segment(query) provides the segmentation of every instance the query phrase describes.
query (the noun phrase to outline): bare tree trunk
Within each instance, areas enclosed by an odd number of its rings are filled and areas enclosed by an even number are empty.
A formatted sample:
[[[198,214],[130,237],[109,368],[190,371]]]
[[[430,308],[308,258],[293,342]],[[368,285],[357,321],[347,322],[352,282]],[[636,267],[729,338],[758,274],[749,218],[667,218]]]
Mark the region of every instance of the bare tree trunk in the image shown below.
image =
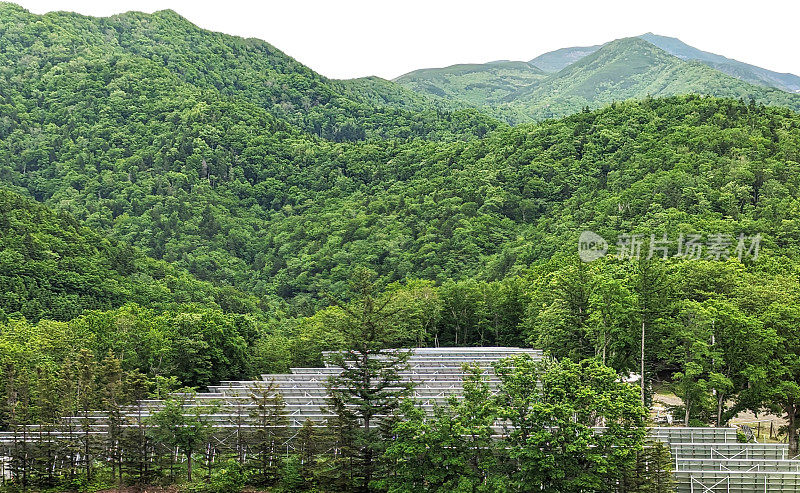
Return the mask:
[[[606,365],[607,353],[607,335],[605,331],[603,331],[603,336],[602,357],[602,361],[603,365]]]
[[[364,451],[364,480],[363,491],[368,492],[370,489],[370,484],[372,480],[372,447],[370,434],[371,428],[371,415],[367,414],[363,416],[365,437],[367,437],[367,442]],[[368,373],[365,372],[365,388],[371,388],[371,380]],[[368,368],[368,356],[365,351],[363,359],[364,368]]]
[[[91,473],[92,473],[90,451],[90,437],[88,425],[84,424],[85,427],[86,425],[84,437],[85,439],[84,450],[86,465],[86,473],[87,481],[91,481],[92,478]]]
[[[789,458],[794,458],[798,453],[798,416],[800,409],[798,409],[798,405],[791,405],[788,409],[788,425],[787,429],[788,435]]]
[[[646,403],[645,396],[645,351],[645,323],[642,319],[641,338],[641,348],[640,361],[641,362],[640,371],[641,400],[643,407]]]
[[[691,403],[687,396],[684,400],[685,413],[684,422],[684,426],[688,427],[690,418],[690,409]]]

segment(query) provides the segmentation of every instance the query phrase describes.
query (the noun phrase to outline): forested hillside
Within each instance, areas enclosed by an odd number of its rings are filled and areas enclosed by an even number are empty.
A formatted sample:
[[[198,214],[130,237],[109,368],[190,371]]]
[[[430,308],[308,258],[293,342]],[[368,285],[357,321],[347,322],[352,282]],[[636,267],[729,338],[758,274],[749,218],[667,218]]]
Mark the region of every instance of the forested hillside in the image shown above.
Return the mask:
[[[131,302],[159,308],[174,306],[179,303],[196,303],[223,309],[235,313],[252,313],[260,317],[262,313],[258,298],[226,286],[219,287],[207,282],[198,280],[185,271],[166,262],[153,260],[127,244],[108,239],[81,225],[66,212],[54,213],[43,206],[13,193],[0,190],[0,208],[4,212],[0,218],[0,291],[2,295],[0,317],[5,322],[7,315],[22,316],[31,321],[37,321],[42,318],[64,321],[77,317],[85,310],[109,309]]]
[[[530,265],[573,250],[578,232],[590,228],[609,238],[635,229],[763,233],[765,247],[793,257],[797,252],[798,115],[790,111],[737,101],[690,96],[614,104],[601,110],[533,126],[472,126],[475,120],[447,112],[428,113],[414,97],[404,101],[410,115],[434,114],[434,133],[422,131],[426,138],[407,140],[419,129],[394,119],[385,132],[399,137],[344,143],[321,138],[289,113],[276,112],[281,98],[312,97],[318,83],[372,102],[404,100],[410,93],[377,78],[333,84],[262,43],[202,31],[172,13],[126,14],[102,20],[67,14],[31,15],[12,5],[5,5],[4,56],[0,177],[4,186],[67,214],[125,248],[187,271],[201,282],[251,293],[274,312],[306,315],[325,305],[323,293],[346,297],[351,265],[368,265],[386,282],[417,278],[436,281],[477,279],[491,281],[526,271]],[[111,288],[66,312],[36,307],[35,295],[14,294],[3,311],[64,320],[87,308],[112,308],[125,299],[150,305],[154,302],[117,293]],[[659,55],[656,48],[640,40],[622,40],[615,51],[601,50],[566,70],[589,75],[591,66],[614,67],[599,57],[641,55],[646,62]],[[238,90],[232,74],[242,77],[295,77],[285,90],[258,90],[266,84],[245,84]],[[82,294],[63,288],[57,304]],[[570,91],[595,84],[590,77]],[[36,280],[27,285],[47,286],[54,283]],[[225,77],[212,84],[216,71]]]
[[[363,82],[332,82],[263,41],[230,36],[201,29],[171,11],[161,11],[151,14],[132,12],[106,18],[92,18],[72,13],[53,12],[38,17],[11,3],[0,3],[0,37],[3,43],[4,98],[10,99],[31,96],[30,90],[48,91],[35,86],[37,80],[54,78],[65,83],[84,77],[101,66],[110,72],[92,77],[114,78],[117,62],[140,71],[139,80],[151,80],[176,89],[169,96],[184,99],[183,91],[202,92],[204,96],[242,101],[318,136],[333,140],[360,140],[374,136],[406,139],[413,137],[456,138],[475,132],[483,133],[497,124],[473,111],[459,111],[454,114],[444,111],[444,105],[398,87],[382,92],[380,97],[362,90]],[[142,97],[151,95],[134,94],[129,97]]]
[[[315,304],[323,290],[343,295],[349,264],[368,263],[388,281],[417,277],[435,280],[475,277],[495,280],[567,248],[583,226],[610,233],[648,223],[720,224],[724,230],[759,230],[790,251],[796,250],[794,210],[797,206],[798,116],[792,112],[737,102],[694,97],[626,103],[534,127],[521,126],[472,142],[441,143],[413,142],[332,143],[289,131],[255,108],[222,101],[175,100],[153,94],[154,83],[143,84],[148,101],[134,108],[99,94],[92,102],[109,106],[62,119],[59,103],[47,107],[48,124],[63,130],[37,134],[17,127],[3,141],[4,183],[82,220],[85,224],[141,249],[145,254],[181,266],[202,280],[226,284],[296,305]],[[132,92],[139,78],[132,75],[124,88]],[[35,143],[48,140],[49,148]]]
[[[500,102],[512,97],[520,90],[541,81],[547,77],[547,73],[530,62],[497,61],[483,64],[460,64],[442,68],[422,69],[411,72],[394,79],[400,86],[419,94],[431,95],[439,101],[469,105],[489,114],[494,114],[503,119],[513,119],[513,111],[499,106]]]

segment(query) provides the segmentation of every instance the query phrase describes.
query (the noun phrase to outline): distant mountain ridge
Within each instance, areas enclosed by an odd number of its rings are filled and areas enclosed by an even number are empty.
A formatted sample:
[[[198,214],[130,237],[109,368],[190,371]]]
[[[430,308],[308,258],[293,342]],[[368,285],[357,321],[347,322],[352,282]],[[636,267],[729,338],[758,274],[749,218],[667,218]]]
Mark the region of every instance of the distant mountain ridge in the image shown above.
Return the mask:
[[[492,115],[512,123],[518,123],[562,116],[577,112],[586,107],[595,107],[621,100],[692,93],[757,101],[764,104],[800,109],[800,96],[793,89],[800,82],[800,78],[789,74],[780,74],[696,49],[674,38],[661,37],[649,33],[640,37],[626,38],[595,46],[565,48],[540,55],[529,62],[509,62],[450,66],[444,68],[418,70],[397,78],[395,82],[426,95],[471,104]]]
[[[557,72],[569,65],[597,51],[602,45],[594,45],[585,47],[573,47],[563,48],[542,54],[531,60],[529,63],[541,69],[546,72],[551,73]]]
[[[649,42],[673,55],[685,60],[696,60],[727,74],[750,83],[764,85],[795,93],[800,92],[800,76],[788,73],[779,73],[695,48],[675,38],[656,35],[652,33],[647,33],[638,37]]]
[[[648,32],[638,37],[683,60],[691,60],[698,61],[729,75],[753,84],[777,88],[789,92],[800,92],[800,76],[789,73],[780,73],[742,62],[695,48],[676,38],[658,35]],[[605,45],[594,45],[592,46],[563,48],[542,54],[527,62],[549,73],[558,72],[567,66],[595,52]]]
[[[546,78],[548,73],[528,62],[518,61],[498,61],[482,64],[459,64],[439,69],[421,69],[404,75],[393,81],[418,93],[452,102],[457,102],[476,107],[487,113],[509,120],[509,115],[503,115],[503,110],[496,107],[495,103],[511,96],[521,90]]]

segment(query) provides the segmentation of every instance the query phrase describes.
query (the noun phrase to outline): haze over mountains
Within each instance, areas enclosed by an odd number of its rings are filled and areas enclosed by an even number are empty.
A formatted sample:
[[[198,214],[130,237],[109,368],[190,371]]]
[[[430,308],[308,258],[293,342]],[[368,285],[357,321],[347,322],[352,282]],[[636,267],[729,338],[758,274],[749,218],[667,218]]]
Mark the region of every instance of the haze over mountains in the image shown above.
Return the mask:
[[[790,74],[782,74],[693,48],[677,39],[647,33],[639,37],[616,40],[603,45],[564,48],[543,54],[527,62],[505,61],[417,70],[399,77],[395,81],[415,91],[453,102],[460,101],[477,107],[511,123],[517,123],[567,115],[587,106],[591,108],[626,99],[694,93],[756,100],[765,104],[780,105],[797,109],[800,105],[800,77]]]

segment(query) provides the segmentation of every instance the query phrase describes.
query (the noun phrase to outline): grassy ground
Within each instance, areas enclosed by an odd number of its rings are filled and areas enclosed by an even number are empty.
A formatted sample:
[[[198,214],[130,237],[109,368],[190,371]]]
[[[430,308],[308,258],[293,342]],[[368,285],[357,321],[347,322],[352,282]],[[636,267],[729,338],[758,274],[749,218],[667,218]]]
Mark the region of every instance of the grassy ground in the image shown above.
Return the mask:
[[[729,421],[731,426],[736,426],[747,425],[752,429],[756,438],[760,442],[774,442],[785,441],[785,435],[780,436],[777,431],[788,423],[783,417],[765,413],[756,414],[750,411],[742,411]],[[668,385],[664,384],[654,388],[655,393],[653,397],[654,406],[661,405],[664,409],[669,410],[682,406],[682,400],[671,391]],[[674,425],[678,426],[682,425],[682,421],[683,415],[681,410],[673,411],[674,421]],[[655,417],[655,412],[651,410],[651,417]],[[772,436],[770,436],[770,425],[772,425]]]

